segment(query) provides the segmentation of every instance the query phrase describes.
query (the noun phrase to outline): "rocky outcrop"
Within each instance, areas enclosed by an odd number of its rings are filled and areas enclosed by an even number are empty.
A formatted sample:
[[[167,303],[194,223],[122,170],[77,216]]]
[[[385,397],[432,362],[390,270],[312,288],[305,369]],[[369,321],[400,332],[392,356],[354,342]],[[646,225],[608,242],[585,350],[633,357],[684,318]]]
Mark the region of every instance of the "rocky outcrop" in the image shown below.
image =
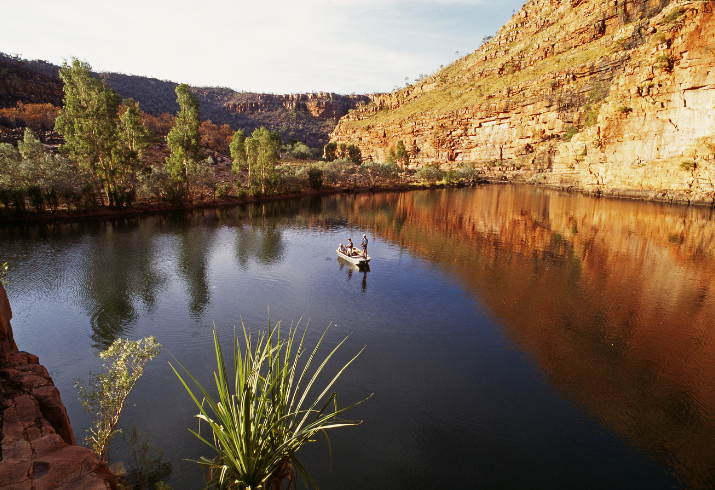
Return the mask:
[[[365,157],[382,161],[399,140],[403,140],[417,165],[434,162],[453,167],[469,162],[487,169],[514,170],[513,176],[532,183],[571,187],[599,194],[617,194],[658,199],[713,203],[715,194],[715,53],[708,43],[715,35],[713,1],[625,0],[531,0],[500,31],[496,37],[471,54],[414,85],[394,93],[373,96],[372,102],[344,117],[331,135],[333,142],[358,144]]]
[[[351,110],[363,104],[367,104],[371,100],[368,96],[358,95],[342,95],[331,93],[314,93],[281,95],[243,93],[234,96],[226,105],[231,111],[242,114],[252,114],[282,110],[286,109],[292,111],[306,111],[313,117],[323,119],[338,119],[346,115]]]
[[[54,76],[39,72],[26,62],[14,59],[0,53],[0,108],[13,107],[19,102],[26,104],[36,104],[49,103],[55,105],[60,105],[63,97],[62,83],[55,72]]]
[[[37,356],[19,351],[14,341],[10,321],[12,314],[5,289],[0,285],[0,489],[94,489],[101,490],[117,488],[114,477],[105,463],[98,460],[90,449],[76,446],[73,432],[59,393],[46,369],[40,364]]]

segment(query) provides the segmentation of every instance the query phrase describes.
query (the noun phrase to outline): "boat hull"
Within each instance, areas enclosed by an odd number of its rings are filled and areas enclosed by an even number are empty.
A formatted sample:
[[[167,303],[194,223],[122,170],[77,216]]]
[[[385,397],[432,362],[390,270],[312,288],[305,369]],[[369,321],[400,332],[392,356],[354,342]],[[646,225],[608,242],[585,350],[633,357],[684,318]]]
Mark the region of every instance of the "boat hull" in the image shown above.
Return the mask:
[[[336,250],[338,257],[346,261],[359,266],[368,264],[370,260],[370,256],[364,257],[361,254],[357,249],[353,249],[354,253],[358,253],[361,255],[352,255],[350,256],[343,253],[338,249]]]

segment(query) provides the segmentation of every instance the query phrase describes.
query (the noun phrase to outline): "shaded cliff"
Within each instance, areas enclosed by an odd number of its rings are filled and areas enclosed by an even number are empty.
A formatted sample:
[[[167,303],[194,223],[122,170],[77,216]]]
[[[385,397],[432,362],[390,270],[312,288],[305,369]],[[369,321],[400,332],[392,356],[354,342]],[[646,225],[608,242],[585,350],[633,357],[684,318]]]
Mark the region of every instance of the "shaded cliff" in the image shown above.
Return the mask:
[[[4,287],[0,283],[0,489],[24,489],[75,488],[103,490],[117,488],[114,477],[105,463],[98,460],[90,449],[76,445],[72,429],[59,393],[46,369],[40,364],[37,356],[19,351],[14,341],[10,322],[12,313]]]
[[[715,197],[715,53],[712,43],[715,33],[713,1],[627,0],[530,0],[493,38],[476,51],[414,85],[394,93],[372,96],[372,102],[343,117],[331,136],[332,141],[358,144],[364,156],[383,161],[399,139],[404,141],[416,163],[436,162],[454,166],[467,162],[481,164],[487,169],[518,171],[512,176],[535,183],[578,188],[597,193],[618,193],[636,197],[712,202]]]

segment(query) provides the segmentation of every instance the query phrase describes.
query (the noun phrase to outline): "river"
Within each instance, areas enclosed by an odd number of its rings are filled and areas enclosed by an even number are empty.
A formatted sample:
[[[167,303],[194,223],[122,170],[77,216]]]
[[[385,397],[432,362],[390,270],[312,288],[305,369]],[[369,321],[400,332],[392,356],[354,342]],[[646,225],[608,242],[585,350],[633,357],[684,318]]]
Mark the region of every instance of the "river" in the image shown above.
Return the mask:
[[[333,195],[151,217],[0,228],[0,251],[11,268],[7,290],[13,310],[13,327],[19,348],[37,354],[58,386],[79,442],[89,424],[72,383],[101,368],[97,353],[119,336],[135,339],[154,334],[163,347],[130,396],[119,426],[144,431],[171,467],[170,484],[177,490],[200,488],[203,480],[196,464],[185,460],[210,454],[186,428],[196,429],[195,407],[168,364],[176,359],[201,381],[210,384],[214,366],[212,329],[227,343],[242,322],[254,332],[272,323],[308,325],[308,341],[314,342],[328,325],[327,347],[349,336],[329,367],[336,369],[365,347],[358,359],[344,372],[336,386],[341,407],[373,395],[345,415],[363,424],[330,432],[330,450],[323,436],[297,453],[322,489],[405,488],[715,488],[715,227],[712,210],[639,202],[607,200],[525,186],[495,185],[475,188]],[[363,233],[370,237],[370,271],[355,270],[335,257],[335,247],[350,236],[358,244]],[[127,445],[119,437],[113,445],[112,462],[128,459]]]

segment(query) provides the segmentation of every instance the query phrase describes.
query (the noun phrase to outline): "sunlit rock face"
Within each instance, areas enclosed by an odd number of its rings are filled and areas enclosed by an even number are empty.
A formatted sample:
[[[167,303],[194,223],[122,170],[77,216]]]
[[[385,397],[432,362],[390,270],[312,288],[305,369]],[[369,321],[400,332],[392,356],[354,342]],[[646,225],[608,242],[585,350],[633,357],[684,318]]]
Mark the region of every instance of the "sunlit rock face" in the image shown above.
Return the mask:
[[[715,192],[715,53],[708,44],[715,34],[712,2],[628,1],[583,0],[567,2],[536,0],[528,2],[495,36],[476,51],[405,89],[372,97],[372,102],[343,117],[331,136],[332,141],[358,144],[365,158],[384,161],[400,139],[411,152],[414,165],[432,162],[454,166],[469,162],[484,166],[485,171],[515,172],[508,178],[567,187],[571,186],[592,192],[622,194],[653,199],[712,202]]]
[[[90,449],[77,446],[65,408],[49,374],[36,356],[19,351],[14,341],[10,322],[12,313],[5,289],[0,283],[0,411],[0,446],[0,488],[17,489],[79,488],[88,489],[116,489],[116,483],[106,464],[98,460]]]

